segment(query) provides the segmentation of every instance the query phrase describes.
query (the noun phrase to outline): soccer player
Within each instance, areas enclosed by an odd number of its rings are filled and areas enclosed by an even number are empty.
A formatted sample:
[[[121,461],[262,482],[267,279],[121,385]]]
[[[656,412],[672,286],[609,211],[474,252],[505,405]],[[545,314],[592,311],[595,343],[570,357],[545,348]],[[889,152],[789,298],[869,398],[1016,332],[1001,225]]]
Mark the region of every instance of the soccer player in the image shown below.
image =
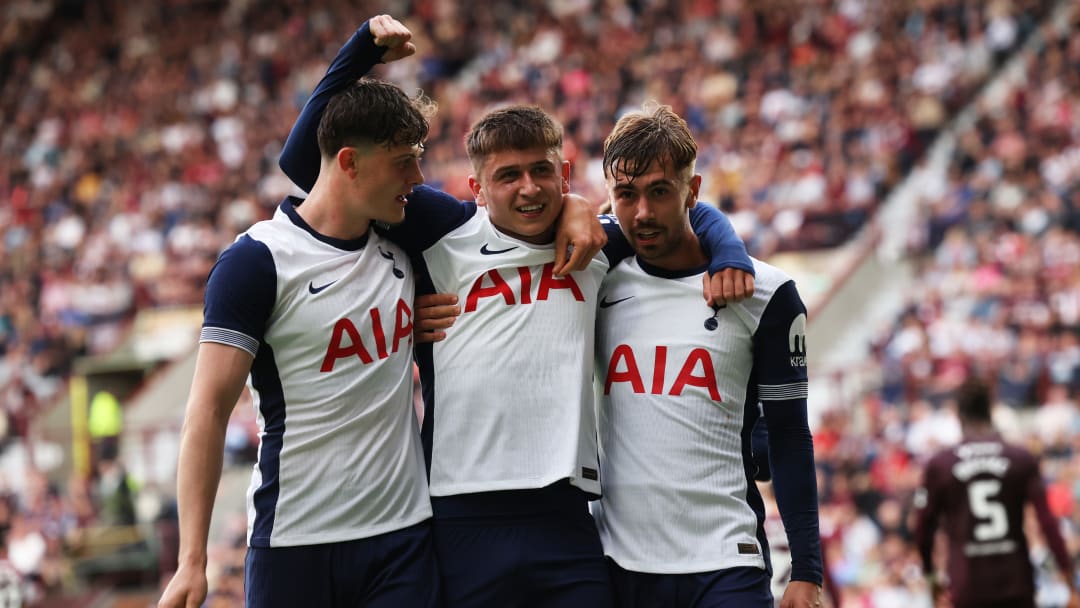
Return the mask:
[[[180,540],[179,567],[158,605],[165,607],[197,607],[206,595],[207,534],[222,465],[225,425],[246,381],[253,394],[260,428],[259,456],[247,497],[249,546],[245,568],[246,606],[437,606],[439,582],[431,533],[431,511],[420,438],[412,406],[412,305],[415,279],[405,252],[370,229],[372,222],[401,222],[406,195],[424,179],[418,164],[431,101],[406,96],[398,87],[375,81],[357,83],[326,107],[316,136],[324,162],[308,199],[284,199],[272,219],[255,224],[222,253],[208,280],[198,356],[182,434],[178,472]]]
[[[947,586],[953,605],[958,608],[1035,608],[1035,590],[1033,568],[1024,528],[1024,508],[1027,503],[1033,506],[1042,533],[1070,590],[1069,607],[1080,606],[1074,584],[1075,572],[1056,520],[1049,508],[1037,458],[1024,448],[1005,443],[993,427],[991,420],[991,398],[987,384],[970,377],[957,391],[956,399],[964,437],[959,445],[941,450],[927,463],[922,486],[916,495],[916,520],[915,539],[935,601],[944,594]],[[937,573],[933,560],[934,537],[939,525],[947,537],[947,584]]]
[[[600,490],[591,366],[598,289],[619,241],[612,241],[584,270],[561,276],[555,259],[563,252],[553,243],[554,220],[567,208],[562,197],[569,191],[569,163],[562,159],[562,128],[538,107],[513,106],[487,113],[470,129],[466,149],[475,172],[468,181],[477,201],[464,203],[429,187],[418,187],[410,195],[405,221],[386,232],[411,254],[420,291],[458,294],[462,309],[452,334],[436,347],[418,349],[426,412],[422,432],[429,464],[435,540],[449,606],[571,606],[611,605],[609,581],[598,534],[586,505]],[[305,190],[319,170],[311,162],[314,157],[311,134],[326,101],[376,63],[385,48],[395,49],[408,38],[388,39],[369,33],[369,25],[362,26],[334,60],[295,124],[280,160],[283,170]],[[712,226],[717,259],[751,267],[729,224],[721,215],[701,215],[703,231]],[[746,277],[727,274],[729,286],[747,288]],[[371,20],[371,33],[382,16]]]
[[[597,324],[596,371],[602,394],[600,406],[600,456],[603,496],[593,507],[611,572],[617,605],[627,607],[772,606],[764,505],[756,486],[751,434],[763,403],[773,482],[792,555],[792,574],[780,606],[801,608],[820,605],[822,576],[813,448],[807,420],[806,313],[793,281],[780,270],[755,259],[755,294],[744,301],[711,307],[701,300],[696,288],[708,261],[689,221],[702,181],[695,171],[697,146],[686,123],[666,106],[655,106],[623,116],[605,141],[603,163],[612,210],[637,255],[616,265],[603,281]]]

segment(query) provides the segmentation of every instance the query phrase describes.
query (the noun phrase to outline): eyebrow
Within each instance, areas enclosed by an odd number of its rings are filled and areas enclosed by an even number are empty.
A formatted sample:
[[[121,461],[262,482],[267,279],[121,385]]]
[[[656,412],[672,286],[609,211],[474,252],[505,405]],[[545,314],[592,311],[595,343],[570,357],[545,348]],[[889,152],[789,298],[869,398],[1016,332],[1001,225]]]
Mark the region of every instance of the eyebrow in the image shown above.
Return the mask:
[[[616,189],[637,189],[646,190],[656,186],[661,185],[672,187],[676,184],[675,180],[667,178],[660,178],[644,183],[637,183],[637,179],[632,179],[628,181],[617,181],[614,187]]]
[[[405,153],[400,154],[395,157],[393,157],[393,161],[397,161],[410,160],[415,158],[419,158],[423,155],[424,151],[424,147],[420,147]]]
[[[495,179],[507,173],[515,171],[520,171],[523,167],[528,169],[539,168],[539,167],[554,168],[554,163],[547,159],[523,165],[519,164],[501,166],[495,169],[492,175]]]

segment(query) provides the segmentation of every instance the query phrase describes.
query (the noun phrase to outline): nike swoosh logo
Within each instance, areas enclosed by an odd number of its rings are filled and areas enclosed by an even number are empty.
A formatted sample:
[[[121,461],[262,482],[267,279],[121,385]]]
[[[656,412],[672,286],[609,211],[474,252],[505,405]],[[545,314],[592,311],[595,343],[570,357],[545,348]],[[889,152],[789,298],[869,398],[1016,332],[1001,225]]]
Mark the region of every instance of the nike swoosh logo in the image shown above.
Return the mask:
[[[635,296],[629,296],[618,300],[608,301],[605,296],[599,303],[599,307],[603,309],[625,301],[630,299]]]
[[[317,294],[321,292],[332,285],[337,282],[336,280],[319,287],[315,287],[312,282],[309,282],[308,290],[312,295]]]
[[[505,253],[518,248],[517,246],[510,247],[506,249],[499,250],[495,250],[489,249],[486,243],[481,247],[480,253],[484,255],[494,255],[498,254]]]

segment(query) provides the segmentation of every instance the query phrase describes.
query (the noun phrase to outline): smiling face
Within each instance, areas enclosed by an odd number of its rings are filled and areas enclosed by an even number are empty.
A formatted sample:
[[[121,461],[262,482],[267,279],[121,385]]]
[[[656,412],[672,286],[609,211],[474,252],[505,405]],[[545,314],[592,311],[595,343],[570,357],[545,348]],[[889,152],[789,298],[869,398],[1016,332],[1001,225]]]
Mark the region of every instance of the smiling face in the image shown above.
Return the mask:
[[[618,170],[607,177],[607,187],[613,210],[625,235],[640,258],[656,266],[671,270],[681,270],[694,267],[704,262],[704,255],[690,225],[688,210],[696,205],[702,176],[693,174],[692,167],[677,171],[668,163],[653,161],[644,172],[634,177]]]
[[[562,209],[562,195],[569,191],[569,163],[562,159],[562,128],[556,120],[536,106],[514,105],[488,112],[475,123],[466,137],[466,149],[474,171],[468,182],[478,204],[486,205],[491,223],[508,235],[532,243],[541,244],[553,241],[555,223]]]
[[[470,176],[469,184],[478,204],[486,206],[492,223],[504,233],[527,242],[539,244],[551,242],[554,237],[555,223],[561,211],[563,202],[562,196],[569,191],[569,163],[561,158],[559,150],[539,146],[523,150],[508,149],[487,154],[479,165],[477,174]]]

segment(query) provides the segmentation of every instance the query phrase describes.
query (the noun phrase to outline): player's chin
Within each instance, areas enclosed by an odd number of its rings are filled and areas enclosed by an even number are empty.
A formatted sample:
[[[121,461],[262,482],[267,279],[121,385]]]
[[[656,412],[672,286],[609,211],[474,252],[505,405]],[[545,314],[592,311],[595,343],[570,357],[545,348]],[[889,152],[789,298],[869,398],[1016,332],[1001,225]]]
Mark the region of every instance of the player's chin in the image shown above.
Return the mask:
[[[518,234],[528,237],[539,237],[554,233],[555,229],[556,217],[536,217],[523,221],[519,221],[515,230]]]
[[[524,228],[522,233],[531,237],[540,238],[546,240],[554,238],[557,231],[557,227],[554,218],[548,222],[540,222]]]
[[[643,242],[635,238],[632,243],[633,248],[639,257],[648,261],[656,258],[660,256],[662,249],[656,241]]]

